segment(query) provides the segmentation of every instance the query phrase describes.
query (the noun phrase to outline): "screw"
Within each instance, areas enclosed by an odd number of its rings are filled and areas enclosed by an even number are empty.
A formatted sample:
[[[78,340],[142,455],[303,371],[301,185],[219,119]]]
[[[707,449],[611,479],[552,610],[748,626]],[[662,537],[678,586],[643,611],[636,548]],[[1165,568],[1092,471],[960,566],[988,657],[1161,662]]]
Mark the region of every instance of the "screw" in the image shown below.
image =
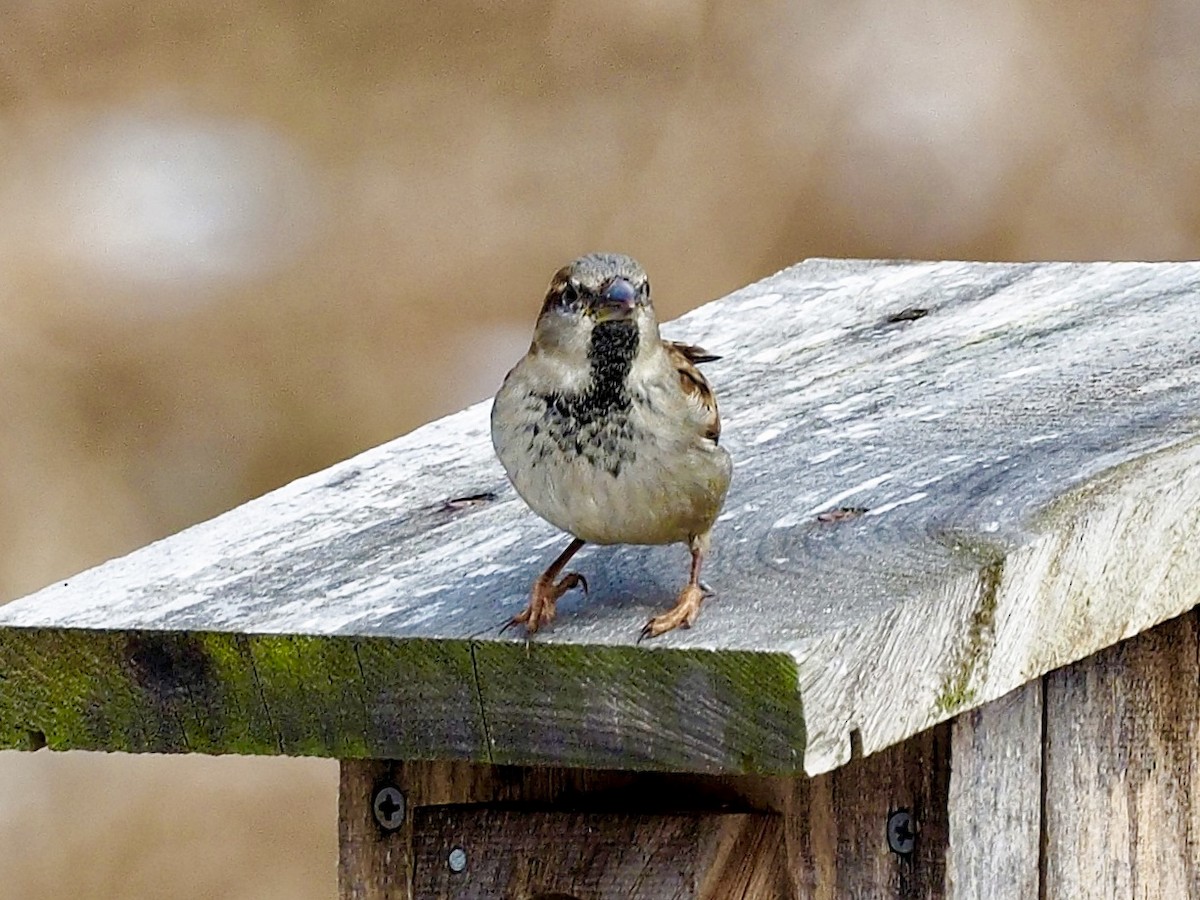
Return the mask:
[[[460,847],[455,847],[449,852],[447,862],[451,871],[455,873],[461,873],[466,869],[467,863],[467,855],[464,849]]]
[[[886,829],[889,848],[894,852],[901,855],[907,855],[913,852],[916,836],[915,823],[910,813],[904,810],[899,810],[889,816]]]
[[[392,785],[384,785],[376,790],[373,796],[372,807],[375,818],[380,827],[387,831],[395,831],[403,825],[406,814],[406,800],[404,794],[396,787]]]

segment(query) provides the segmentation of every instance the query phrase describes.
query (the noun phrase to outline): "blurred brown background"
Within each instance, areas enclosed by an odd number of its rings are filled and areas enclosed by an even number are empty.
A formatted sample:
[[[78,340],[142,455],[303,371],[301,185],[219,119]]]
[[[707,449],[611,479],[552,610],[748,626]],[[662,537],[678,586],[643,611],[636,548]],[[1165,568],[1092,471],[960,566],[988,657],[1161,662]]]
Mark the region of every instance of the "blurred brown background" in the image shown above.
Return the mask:
[[[41,0],[0,11],[0,603],[169,533],[488,395],[521,351],[551,271],[580,251],[631,251],[648,267],[665,318],[808,256],[1016,258],[1190,258],[1200,243],[1200,6],[1185,0],[1010,0],[998,3],[903,0],[767,3],[618,0],[584,3],[214,3]],[[0,895],[6,898],[330,898],[335,892],[335,766],[330,761],[128,757],[0,753]]]

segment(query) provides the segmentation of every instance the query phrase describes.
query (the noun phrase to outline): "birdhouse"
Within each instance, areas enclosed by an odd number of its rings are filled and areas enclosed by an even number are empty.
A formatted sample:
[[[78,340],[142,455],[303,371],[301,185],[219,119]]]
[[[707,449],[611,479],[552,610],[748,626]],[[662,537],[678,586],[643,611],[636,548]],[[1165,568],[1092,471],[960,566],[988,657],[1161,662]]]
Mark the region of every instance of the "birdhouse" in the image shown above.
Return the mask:
[[[642,640],[642,626],[677,595],[688,556],[683,547],[587,546],[572,561],[591,589],[562,597],[553,624],[532,635],[503,626],[528,603],[530,585],[565,539],[516,497],[491,449],[489,401],[291,484],[209,521],[0,608],[0,747],[34,750],[327,756],[340,760],[339,867],[342,898],[1009,898],[1200,897],[1200,366],[1200,263],[903,263],[812,260],[667,324],[663,335],[719,354],[704,370],[718,393],[733,477],[703,574],[707,595],[694,625]]]

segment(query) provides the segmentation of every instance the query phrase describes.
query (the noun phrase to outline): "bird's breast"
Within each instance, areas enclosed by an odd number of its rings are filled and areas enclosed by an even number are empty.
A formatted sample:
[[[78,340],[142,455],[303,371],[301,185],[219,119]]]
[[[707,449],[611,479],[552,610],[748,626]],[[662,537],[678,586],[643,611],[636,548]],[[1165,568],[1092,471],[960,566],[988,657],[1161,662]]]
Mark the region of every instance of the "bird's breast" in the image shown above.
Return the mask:
[[[564,531],[594,543],[672,543],[709,530],[719,510],[729,481],[729,459],[724,450],[710,449],[681,438],[677,417],[645,391],[623,392],[606,397],[584,391],[575,395],[529,392],[511,408],[493,416],[493,436],[500,459],[517,491],[534,511]]]
[[[575,397],[552,395],[539,398],[543,404],[543,414],[528,426],[527,431],[531,448],[539,460],[558,458],[563,462],[572,461],[601,470],[613,477],[619,477],[623,468],[636,461],[639,447],[645,443],[646,435],[641,427],[633,421],[631,401],[627,395],[616,398],[598,398],[586,393]]]

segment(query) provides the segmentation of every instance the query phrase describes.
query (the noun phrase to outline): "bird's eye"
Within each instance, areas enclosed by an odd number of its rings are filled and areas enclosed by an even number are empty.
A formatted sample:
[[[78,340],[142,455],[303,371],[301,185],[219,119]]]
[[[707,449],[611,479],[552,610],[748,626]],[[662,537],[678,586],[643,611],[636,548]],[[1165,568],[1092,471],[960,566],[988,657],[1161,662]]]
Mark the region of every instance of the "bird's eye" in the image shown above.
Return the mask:
[[[561,302],[568,305],[576,303],[579,298],[578,288],[571,282],[567,282],[562,288],[560,294]]]
[[[639,293],[642,299],[648,299],[650,294],[650,285],[648,279],[643,281],[639,289]]]

